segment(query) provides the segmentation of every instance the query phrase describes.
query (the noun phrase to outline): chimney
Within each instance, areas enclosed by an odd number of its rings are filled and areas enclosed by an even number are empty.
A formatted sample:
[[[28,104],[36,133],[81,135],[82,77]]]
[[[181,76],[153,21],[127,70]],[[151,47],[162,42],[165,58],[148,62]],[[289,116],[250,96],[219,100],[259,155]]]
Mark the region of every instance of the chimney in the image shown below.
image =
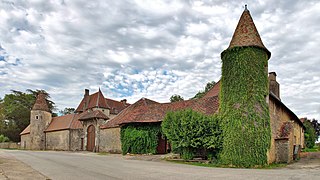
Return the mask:
[[[125,99],[124,99],[119,102],[123,103],[123,105],[126,105],[127,104],[127,100]]]
[[[83,110],[84,111],[87,109],[89,101],[88,96],[89,98],[89,89],[85,89],[84,99],[84,103]]]
[[[275,72],[270,72],[269,75],[269,91],[271,92],[280,99],[280,86],[278,82],[276,80],[276,76],[277,76]]]
[[[85,89],[85,95],[84,93],[85,98],[87,96],[89,96],[89,89]]]

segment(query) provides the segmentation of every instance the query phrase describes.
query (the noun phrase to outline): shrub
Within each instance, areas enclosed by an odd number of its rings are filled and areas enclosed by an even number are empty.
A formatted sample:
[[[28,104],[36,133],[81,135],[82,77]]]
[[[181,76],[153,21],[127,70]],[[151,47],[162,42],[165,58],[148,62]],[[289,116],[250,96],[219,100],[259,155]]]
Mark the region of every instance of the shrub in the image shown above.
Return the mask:
[[[222,132],[220,128],[219,121],[217,116],[207,116],[195,111],[189,109],[185,110],[167,113],[162,124],[162,131],[167,138],[170,142],[172,146],[172,150],[177,153],[180,153],[183,159],[192,159],[195,155],[208,156],[209,153],[212,158],[217,155],[221,148],[222,140],[221,136]]]
[[[5,142],[9,142],[9,138],[1,134],[0,137],[0,143]]]
[[[121,128],[121,139],[122,153],[125,154],[129,153],[138,154],[146,154],[150,153],[152,154],[156,154],[156,147],[157,149],[159,135],[161,134],[161,129],[159,124],[150,124],[146,125],[140,124],[142,125],[127,125]]]

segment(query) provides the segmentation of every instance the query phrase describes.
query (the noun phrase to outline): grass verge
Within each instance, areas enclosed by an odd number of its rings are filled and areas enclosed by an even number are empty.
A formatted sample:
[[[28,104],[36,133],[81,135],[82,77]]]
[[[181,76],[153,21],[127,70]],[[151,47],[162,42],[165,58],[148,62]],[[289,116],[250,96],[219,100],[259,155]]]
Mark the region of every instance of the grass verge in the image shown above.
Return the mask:
[[[237,167],[225,165],[217,164],[219,163],[207,163],[195,162],[191,162],[180,160],[167,160],[167,161],[180,164],[184,164],[197,166],[208,167],[225,168],[240,168],[242,167]],[[287,164],[281,163],[275,163],[271,164],[262,166],[259,166],[247,168],[243,167],[243,169],[271,169],[282,168],[287,166]]]

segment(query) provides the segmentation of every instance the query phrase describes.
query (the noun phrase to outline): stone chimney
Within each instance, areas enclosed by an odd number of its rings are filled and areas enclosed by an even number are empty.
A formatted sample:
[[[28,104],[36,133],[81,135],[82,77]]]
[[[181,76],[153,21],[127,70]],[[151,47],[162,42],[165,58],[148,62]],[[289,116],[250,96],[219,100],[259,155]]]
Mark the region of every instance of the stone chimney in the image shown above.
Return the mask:
[[[85,89],[85,92],[84,97],[89,96],[89,89]]]
[[[83,110],[84,111],[87,109],[89,101],[89,89],[85,89],[84,99],[84,103]]]
[[[119,102],[123,103],[123,105],[127,105],[127,101],[128,100],[124,99]]]
[[[271,92],[280,99],[280,86],[278,82],[276,80],[276,76],[277,76],[275,72],[270,72],[269,75],[269,88],[270,92]]]

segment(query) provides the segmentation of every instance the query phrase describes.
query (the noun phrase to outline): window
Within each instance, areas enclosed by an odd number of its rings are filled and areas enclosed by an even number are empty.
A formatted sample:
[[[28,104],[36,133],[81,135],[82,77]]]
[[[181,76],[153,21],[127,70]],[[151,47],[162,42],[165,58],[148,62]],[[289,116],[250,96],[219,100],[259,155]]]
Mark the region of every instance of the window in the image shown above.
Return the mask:
[[[38,114],[37,116],[36,114],[35,119],[37,119],[38,121],[39,117]]]

